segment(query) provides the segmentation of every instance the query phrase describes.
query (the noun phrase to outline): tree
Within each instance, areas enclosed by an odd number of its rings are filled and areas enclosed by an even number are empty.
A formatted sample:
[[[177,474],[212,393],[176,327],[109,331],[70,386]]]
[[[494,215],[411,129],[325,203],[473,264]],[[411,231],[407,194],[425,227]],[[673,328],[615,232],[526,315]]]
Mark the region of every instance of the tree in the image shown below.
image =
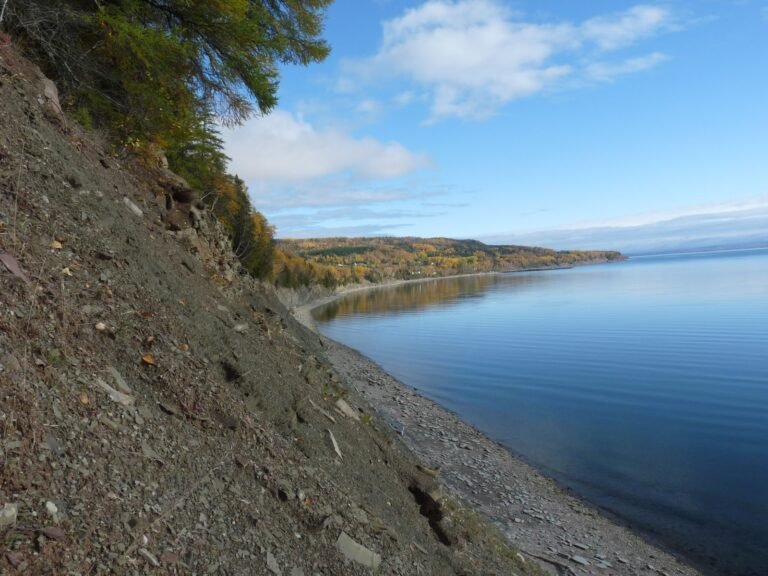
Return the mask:
[[[238,123],[255,113],[267,113],[276,105],[280,63],[305,65],[325,59],[330,49],[321,36],[325,10],[334,0],[9,0],[2,24],[29,55],[57,82],[66,107],[84,124],[105,127],[119,145],[139,152],[164,149],[171,168],[197,189],[228,230],[235,253],[249,272],[260,278],[271,277],[274,257],[273,229],[262,214],[253,209],[243,181],[227,173],[227,160],[217,126]],[[293,274],[302,283],[308,282],[310,268],[293,263]]]
[[[280,63],[307,64],[325,59],[330,49],[321,36],[324,12],[333,0],[226,0],[206,1],[168,0],[10,0],[3,24],[56,81],[67,102],[127,138],[164,140],[183,139],[199,125],[200,118],[213,116],[225,123],[238,123],[257,111],[265,114],[276,105]]]

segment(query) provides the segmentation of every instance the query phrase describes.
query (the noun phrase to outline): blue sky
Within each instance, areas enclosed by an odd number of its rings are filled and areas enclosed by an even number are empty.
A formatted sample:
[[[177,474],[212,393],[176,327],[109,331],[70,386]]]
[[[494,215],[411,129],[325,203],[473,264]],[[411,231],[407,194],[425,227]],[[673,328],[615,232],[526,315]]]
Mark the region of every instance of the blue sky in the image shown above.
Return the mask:
[[[685,234],[677,227],[672,243],[700,234],[717,240],[712,221],[732,239],[747,219],[752,229],[768,229],[768,0],[671,0],[667,2],[454,0],[337,0],[328,12],[325,35],[334,51],[320,66],[284,68],[278,109],[224,134],[232,169],[248,182],[254,204],[277,226],[279,237],[355,235],[444,236],[567,247],[626,248],[621,231],[650,230],[658,245],[661,222],[688,222]]]

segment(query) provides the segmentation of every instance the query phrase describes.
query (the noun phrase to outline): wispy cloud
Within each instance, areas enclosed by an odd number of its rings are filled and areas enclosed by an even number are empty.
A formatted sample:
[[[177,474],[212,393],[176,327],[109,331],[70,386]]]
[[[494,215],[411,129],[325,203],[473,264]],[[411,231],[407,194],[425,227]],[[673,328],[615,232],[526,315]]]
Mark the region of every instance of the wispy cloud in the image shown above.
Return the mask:
[[[380,224],[368,225],[328,226],[324,225],[310,226],[302,228],[291,228],[288,234],[279,234],[279,238],[316,238],[374,236],[393,235],[398,229],[403,228],[406,224]]]
[[[673,212],[643,215],[616,220],[557,229],[490,236],[484,240],[494,243],[534,244],[560,249],[613,249],[632,254],[756,244],[768,244],[768,197],[764,197],[716,205],[693,207]]]
[[[617,14],[598,17],[588,20],[581,26],[581,31],[585,40],[595,42],[602,50],[614,50],[626,47],[644,38],[652,36],[671,25],[671,15],[668,9],[659,6],[645,5],[639,5]]]
[[[348,178],[332,178],[328,179],[299,183],[279,184],[260,181],[256,179],[249,182],[250,191],[256,206],[260,209],[271,211],[278,211],[301,208],[336,207],[355,206],[399,202],[423,198],[438,195],[438,193],[404,186],[395,186],[373,182],[361,182]]]
[[[755,210],[759,211],[768,210],[768,196],[754,196],[756,197],[745,198],[724,202],[701,204],[662,211],[656,211],[634,214],[622,217],[573,224],[566,228],[572,230],[598,228],[628,228],[654,224],[659,222],[694,216],[715,216],[733,214]]]
[[[415,210],[393,209],[375,209],[363,207],[341,207],[343,208],[321,209],[309,211],[286,213],[279,214],[273,218],[273,223],[280,227],[290,228],[307,227],[320,227],[319,223],[331,221],[378,222],[397,220],[409,220],[432,217],[438,215],[433,211],[428,212]]]
[[[302,237],[335,236],[340,235],[340,230],[349,230],[354,229],[356,234],[373,235],[382,234],[394,229],[412,225],[414,220],[428,218],[440,215],[440,213],[433,210],[428,211],[420,210],[396,209],[376,209],[352,206],[337,208],[295,211],[278,213],[270,221],[276,226],[278,237]]]
[[[664,55],[658,52],[621,58],[613,62],[605,62],[607,55],[627,48],[673,27],[676,19],[667,8],[651,5],[639,5],[618,13],[599,16],[579,23],[567,22],[527,22],[498,0],[430,0],[383,24],[383,40],[379,51],[371,58],[347,63],[347,73],[339,84],[350,90],[358,79],[375,81],[384,76],[402,78],[430,95],[432,120],[448,117],[486,117],[510,101],[561,87],[568,80],[608,80],[618,76],[651,68],[664,60]]]
[[[414,93],[410,91],[405,91],[396,95],[393,100],[397,105],[404,106],[410,104],[415,98]]]
[[[600,81],[610,81],[618,77],[629,74],[640,72],[654,67],[668,59],[667,55],[658,52],[644,56],[629,59],[622,62],[616,63],[596,62],[589,64],[585,67],[585,73],[587,78]]]
[[[382,111],[382,107],[381,103],[373,99],[364,99],[357,105],[356,110],[361,113],[366,115],[373,116],[378,115]]]

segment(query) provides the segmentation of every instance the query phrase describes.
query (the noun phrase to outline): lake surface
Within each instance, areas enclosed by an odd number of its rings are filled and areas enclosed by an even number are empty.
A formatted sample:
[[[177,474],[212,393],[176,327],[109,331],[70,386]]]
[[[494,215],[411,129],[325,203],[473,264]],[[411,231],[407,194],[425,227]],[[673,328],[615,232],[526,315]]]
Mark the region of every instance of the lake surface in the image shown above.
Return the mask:
[[[768,249],[636,258],[628,262],[563,270],[447,279],[360,292],[315,312],[320,332],[363,352],[405,383],[458,414],[561,483],[688,556],[711,574],[768,575]]]

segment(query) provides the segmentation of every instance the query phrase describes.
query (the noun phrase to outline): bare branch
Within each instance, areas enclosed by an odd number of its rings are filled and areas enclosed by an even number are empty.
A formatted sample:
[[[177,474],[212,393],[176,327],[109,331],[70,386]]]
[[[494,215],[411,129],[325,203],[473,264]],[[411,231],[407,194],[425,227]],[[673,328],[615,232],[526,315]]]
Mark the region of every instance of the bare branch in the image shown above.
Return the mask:
[[[4,0],[3,5],[1,10],[0,8],[0,24],[2,23],[6,8],[7,4],[8,4],[8,0]]]

